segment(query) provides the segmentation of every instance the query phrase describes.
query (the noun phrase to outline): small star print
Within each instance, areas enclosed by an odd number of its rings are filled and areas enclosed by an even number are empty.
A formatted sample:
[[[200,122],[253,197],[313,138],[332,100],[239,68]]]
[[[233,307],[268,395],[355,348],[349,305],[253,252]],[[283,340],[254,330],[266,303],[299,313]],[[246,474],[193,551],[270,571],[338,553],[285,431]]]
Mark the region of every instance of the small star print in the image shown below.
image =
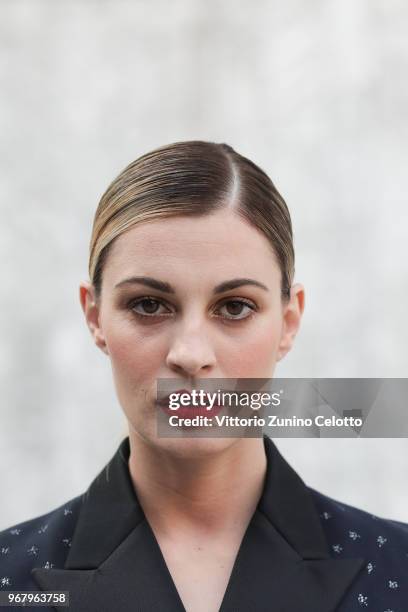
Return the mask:
[[[10,530],[10,534],[15,535],[19,535],[21,533],[21,529],[15,528]]]
[[[358,603],[366,607],[368,606],[368,597],[360,593],[358,596]]]
[[[380,535],[379,535],[376,540],[378,544],[379,547],[381,548],[387,540],[388,539],[384,537]]]
[[[54,564],[49,562],[50,561],[46,561],[46,562],[43,567],[46,569],[50,569],[54,567]]]

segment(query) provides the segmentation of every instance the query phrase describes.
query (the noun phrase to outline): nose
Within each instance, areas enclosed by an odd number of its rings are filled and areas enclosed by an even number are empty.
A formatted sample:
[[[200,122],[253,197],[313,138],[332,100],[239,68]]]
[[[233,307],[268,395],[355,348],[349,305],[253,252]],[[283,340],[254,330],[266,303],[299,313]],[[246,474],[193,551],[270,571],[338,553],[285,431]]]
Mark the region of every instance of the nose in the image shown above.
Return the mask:
[[[202,373],[208,376],[214,369],[216,362],[214,350],[204,329],[203,325],[197,325],[193,328],[186,328],[178,332],[172,343],[166,358],[166,364],[170,369],[178,374],[181,374],[199,378]]]

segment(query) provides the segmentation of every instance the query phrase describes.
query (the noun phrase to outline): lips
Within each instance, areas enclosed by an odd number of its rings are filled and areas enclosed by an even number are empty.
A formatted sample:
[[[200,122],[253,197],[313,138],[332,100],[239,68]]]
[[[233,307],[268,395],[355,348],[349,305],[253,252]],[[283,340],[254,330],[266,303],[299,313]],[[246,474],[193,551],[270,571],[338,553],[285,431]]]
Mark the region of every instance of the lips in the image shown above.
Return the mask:
[[[207,407],[202,405],[198,406],[193,405],[189,406],[181,406],[177,410],[171,409],[167,404],[167,406],[159,404],[160,407],[167,416],[176,416],[180,418],[192,418],[196,416],[202,416],[213,417],[221,411],[223,407],[215,404],[210,408],[207,409]]]
[[[180,389],[171,393],[157,401],[157,405],[162,409],[165,414],[172,416],[176,415],[180,418],[192,418],[196,416],[203,416],[212,417],[219,413],[222,410],[223,406],[215,404],[210,408],[209,404],[192,405],[182,405],[175,409],[170,408],[170,395],[176,394],[179,396],[183,394],[191,395],[191,391],[184,389]]]
[[[168,394],[169,395],[164,396],[157,401],[157,403],[161,406],[168,406],[170,400],[170,396],[174,394],[180,395],[183,394],[190,394],[190,390],[184,389],[180,389],[175,391]]]

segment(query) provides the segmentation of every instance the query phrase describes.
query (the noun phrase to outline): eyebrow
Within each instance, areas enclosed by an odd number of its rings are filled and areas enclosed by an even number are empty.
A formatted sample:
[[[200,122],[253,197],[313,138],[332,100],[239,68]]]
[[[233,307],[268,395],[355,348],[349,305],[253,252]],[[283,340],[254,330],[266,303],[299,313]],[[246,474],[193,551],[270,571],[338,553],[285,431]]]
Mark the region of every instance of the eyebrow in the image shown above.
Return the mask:
[[[176,293],[174,288],[170,284],[148,276],[134,276],[123,280],[116,284],[114,288],[119,288],[123,286],[137,284],[146,286],[165,293],[174,294]],[[221,283],[216,286],[213,291],[214,295],[246,285],[255,286],[267,291],[269,291],[268,287],[262,283],[253,279],[247,278],[235,278]]]

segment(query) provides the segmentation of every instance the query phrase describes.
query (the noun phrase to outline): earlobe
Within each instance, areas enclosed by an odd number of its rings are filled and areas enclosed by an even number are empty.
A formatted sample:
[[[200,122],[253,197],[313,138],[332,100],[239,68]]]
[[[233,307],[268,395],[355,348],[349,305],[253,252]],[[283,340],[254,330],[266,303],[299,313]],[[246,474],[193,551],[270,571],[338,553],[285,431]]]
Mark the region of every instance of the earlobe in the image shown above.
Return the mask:
[[[97,346],[107,355],[109,355],[109,352],[107,348],[105,340],[100,340],[100,343],[97,343]]]
[[[304,290],[303,286],[299,284],[296,284],[291,287],[291,295],[289,301],[284,307],[282,333],[281,340],[278,348],[277,361],[279,361],[291,350],[295,338],[298,332],[304,308]]]
[[[93,285],[89,281],[85,281],[80,284],[79,293],[81,306],[84,313],[87,325],[97,347],[101,349],[105,354],[109,354],[99,320],[99,306],[95,297]]]

